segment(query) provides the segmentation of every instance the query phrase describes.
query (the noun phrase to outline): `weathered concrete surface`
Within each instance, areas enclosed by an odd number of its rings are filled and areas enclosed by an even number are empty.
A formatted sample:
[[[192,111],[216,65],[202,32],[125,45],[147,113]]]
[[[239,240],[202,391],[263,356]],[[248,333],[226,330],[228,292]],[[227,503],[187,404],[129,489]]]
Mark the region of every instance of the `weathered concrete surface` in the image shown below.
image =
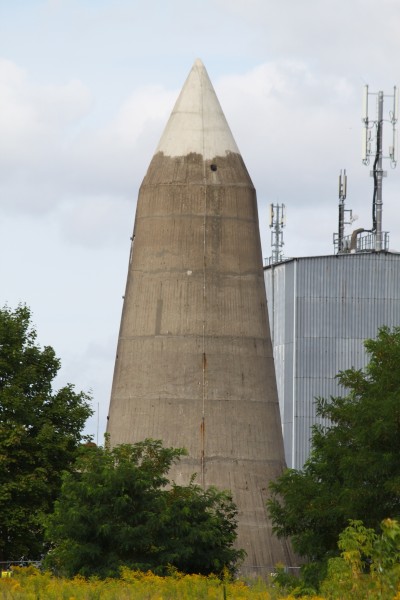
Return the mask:
[[[140,189],[116,361],[108,425],[111,444],[140,441],[147,437],[163,440],[166,445],[186,448],[189,454],[173,469],[172,477],[178,483],[187,483],[195,471],[198,483],[231,490],[239,510],[238,545],[247,551],[246,565],[256,573],[262,568],[271,569],[277,562],[292,565],[291,549],[273,536],[265,507],[269,480],[280,474],[284,465],[283,444],[267,311],[255,191],[203,65],[196,61],[177,103]]]

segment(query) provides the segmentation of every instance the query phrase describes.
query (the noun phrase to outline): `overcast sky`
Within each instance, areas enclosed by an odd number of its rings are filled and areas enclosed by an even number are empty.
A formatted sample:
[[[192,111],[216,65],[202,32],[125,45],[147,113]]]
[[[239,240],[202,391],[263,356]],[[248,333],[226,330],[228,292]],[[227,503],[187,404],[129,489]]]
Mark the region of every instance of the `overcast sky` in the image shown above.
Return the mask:
[[[80,390],[92,390],[95,415],[86,430],[101,442],[106,419],[138,189],[179,92],[196,57],[202,58],[257,191],[264,256],[270,256],[269,203],[286,204],[285,256],[303,256],[333,253],[332,235],[337,229],[338,177],[340,169],[348,169],[348,195],[345,205],[358,216],[352,228],[371,228],[372,182],[370,168],[361,164],[361,111],[363,86],[368,83],[371,91],[393,94],[393,86],[400,83],[400,0],[164,0],[0,0],[0,306],[23,302],[31,306],[40,344],[53,346],[63,365],[56,386],[71,382]],[[391,250],[400,250],[400,167],[393,171],[386,161],[388,175],[383,184],[383,229],[390,232]],[[390,128],[384,136],[385,148],[390,145]],[[391,98],[385,99],[385,108],[392,109]]]

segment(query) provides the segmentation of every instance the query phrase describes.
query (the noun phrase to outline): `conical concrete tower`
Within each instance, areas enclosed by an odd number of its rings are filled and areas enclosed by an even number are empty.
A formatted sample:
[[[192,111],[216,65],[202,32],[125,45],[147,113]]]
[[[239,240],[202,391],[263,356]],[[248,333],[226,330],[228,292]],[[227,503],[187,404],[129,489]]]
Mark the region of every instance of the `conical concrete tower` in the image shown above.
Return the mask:
[[[231,490],[239,510],[238,545],[247,551],[246,571],[258,574],[271,570],[278,562],[289,565],[293,562],[290,547],[273,536],[265,505],[269,480],[279,475],[284,467],[284,453],[266,301],[255,190],[204,67],[197,59],[178,99],[140,189],[137,208],[116,360],[108,424],[111,444],[132,443],[148,438],[162,439],[166,446],[186,447],[189,456],[181,460],[170,475],[178,484],[187,484],[191,475],[197,473],[197,483]]]

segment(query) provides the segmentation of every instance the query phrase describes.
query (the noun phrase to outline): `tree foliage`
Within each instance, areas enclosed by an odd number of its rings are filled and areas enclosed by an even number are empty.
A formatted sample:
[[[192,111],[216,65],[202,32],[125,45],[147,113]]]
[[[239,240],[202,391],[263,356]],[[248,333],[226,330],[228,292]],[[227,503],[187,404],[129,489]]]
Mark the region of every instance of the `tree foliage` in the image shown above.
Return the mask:
[[[366,527],[378,530],[380,521],[388,517],[397,517],[400,512],[400,328],[389,329],[384,327],[379,330],[377,338],[365,341],[365,346],[370,359],[365,370],[350,369],[338,374],[338,380],[348,391],[347,396],[317,400],[317,415],[330,420],[330,426],[314,425],[312,437],[312,453],[302,470],[288,470],[271,484],[272,497],[269,503],[269,509],[276,533],[282,537],[291,537],[295,550],[310,561],[322,561],[338,553],[337,543],[340,532],[344,530],[350,520],[362,520]]]
[[[328,564],[328,571],[327,576],[321,587],[321,591],[324,597],[334,600],[340,600],[344,598],[351,598],[355,600],[364,600],[371,599],[392,600],[396,594],[400,577],[400,526],[397,520],[391,519],[384,519],[381,524],[381,531],[378,535],[374,529],[365,527],[361,521],[351,521],[349,525],[339,536],[338,548],[341,552],[340,557],[329,559]]]
[[[183,449],[164,448],[160,441],[146,440],[133,445],[123,445],[112,448],[85,448],[77,462],[75,470],[64,474],[61,495],[55,505],[55,512],[48,518],[47,537],[54,544],[46,559],[46,564],[61,574],[70,576],[80,574],[85,576],[96,575],[101,577],[118,576],[121,566],[164,574],[170,565],[181,571],[205,574],[221,571],[225,567],[232,569],[243,553],[233,548],[236,535],[236,509],[229,495],[212,488],[204,491],[192,481],[189,486],[184,487],[173,484],[167,488],[167,473],[172,463],[184,453]]]
[[[19,306],[14,312],[7,307],[0,309],[0,554],[0,560],[13,560],[23,555],[37,560],[43,549],[43,533],[42,520],[43,514],[50,512],[61,485],[61,471],[69,468],[74,460],[76,450],[83,438],[81,432],[86,420],[91,413],[88,396],[83,393],[75,393],[72,385],[67,385],[54,393],[52,383],[60,367],[60,362],[50,345],[40,349],[36,342],[36,332],[30,323],[31,315],[27,306]]]

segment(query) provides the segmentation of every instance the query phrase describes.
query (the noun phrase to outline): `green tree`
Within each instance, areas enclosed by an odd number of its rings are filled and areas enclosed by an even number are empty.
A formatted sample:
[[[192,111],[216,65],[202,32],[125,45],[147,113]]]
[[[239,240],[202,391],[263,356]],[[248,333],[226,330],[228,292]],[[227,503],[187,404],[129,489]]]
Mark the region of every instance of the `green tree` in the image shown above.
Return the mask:
[[[340,532],[344,530],[350,520],[362,520],[365,526],[378,531],[381,520],[389,516],[396,517],[400,512],[400,328],[389,329],[385,326],[379,330],[377,338],[365,341],[365,346],[370,359],[365,370],[350,369],[338,374],[338,380],[348,391],[347,396],[317,400],[317,414],[331,422],[328,426],[317,425],[313,428],[311,456],[302,470],[288,470],[271,484],[272,497],[269,503],[269,509],[274,525],[275,532],[281,537],[291,537],[295,550],[311,562],[324,563],[330,557],[338,554],[337,542]]]
[[[328,562],[328,574],[321,586],[321,592],[327,599],[338,600],[345,598],[351,598],[355,600],[380,599],[392,600],[397,590],[400,577],[400,524],[394,519],[384,519],[381,524],[381,533],[377,534],[374,529],[365,527],[361,521],[351,521],[349,525],[339,536],[338,548],[341,552],[340,557],[331,558]]]
[[[176,567],[180,572],[205,574],[214,573],[221,573],[225,567],[233,573],[238,562],[244,558],[245,552],[232,548],[236,538],[237,510],[230,494],[212,487],[204,490],[192,480],[188,486],[180,486],[173,484],[171,489],[164,495],[164,504],[161,534],[165,544],[161,559],[164,565],[170,564]]]
[[[185,453],[182,449],[164,448],[160,441],[147,440],[133,445],[126,444],[112,448],[84,448],[77,462],[75,470],[64,474],[62,489],[53,514],[48,518],[47,535],[53,546],[46,559],[46,564],[63,575],[71,576],[79,573],[85,576],[96,575],[101,577],[118,576],[121,566],[164,574],[172,566],[183,572],[196,572],[204,574],[221,570],[225,566],[232,569],[243,553],[233,548],[236,535],[236,510],[229,496],[214,489],[204,491],[192,482],[186,487],[174,485],[166,489],[168,468]]]
[[[88,396],[83,393],[75,393],[72,385],[67,385],[55,393],[52,389],[52,382],[60,367],[60,362],[50,345],[40,349],[36,342],[36,333],[30,322],[31,317],[30,310],[25,306],[20,306],[14,311],[5,306],[0,312],[0,560],[12,560],[25,556],[36,560],[43,551],[43,515],[51,511],[61,485],[61,471],[68,469],[75,459],[76,449],[84,439],[81,433],[86,420],[91,413]]]

